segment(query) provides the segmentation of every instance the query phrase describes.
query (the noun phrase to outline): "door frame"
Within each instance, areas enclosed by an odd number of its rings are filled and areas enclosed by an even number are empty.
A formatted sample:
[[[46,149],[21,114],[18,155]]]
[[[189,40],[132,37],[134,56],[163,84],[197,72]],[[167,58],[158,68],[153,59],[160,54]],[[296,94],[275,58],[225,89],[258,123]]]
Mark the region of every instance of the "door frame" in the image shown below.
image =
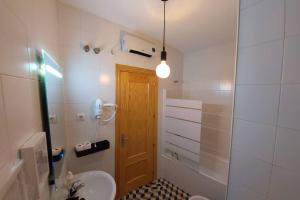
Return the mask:
[[[118,108],[117,111],[115,121],[115,177],[117,188],[117,190],[116,197],[119,198],[120,176],[120,152],[121,148],[120,139],[120,113]],[[154,70],[146,69],[127,65],[117,64],[116,65],[116,105],[120,105],[121,98],[121,93],[120,80],[121,72],[136,72],[156,76],[156,74]],[[154,144],[153,151],[153,159],[154,157],[153,164],[153,172],[154,170],[153,178],[155,179],[157,176],[157,134],[158,128],[157,124],[158,118],[158,80],[155,89],[156,98],[155,106],[155,110],[154,137],[153,146]]]

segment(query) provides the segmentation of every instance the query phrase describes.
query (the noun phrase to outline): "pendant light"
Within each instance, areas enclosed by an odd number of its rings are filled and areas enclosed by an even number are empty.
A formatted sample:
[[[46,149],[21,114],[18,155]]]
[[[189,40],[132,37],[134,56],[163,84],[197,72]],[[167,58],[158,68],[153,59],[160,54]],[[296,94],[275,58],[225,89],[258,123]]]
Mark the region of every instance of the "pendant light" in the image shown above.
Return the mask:
[[[169,1],[167,0],[161,0],[164,4],[164,19],[163,36],[163,49],[161,53],[161,62],[156,68],[156,75],[161,78],[167,78],[170,74],[170,68],[167,64],[166,62],[167,58],[167,53],[165,49],[165,13],[166,1]]]

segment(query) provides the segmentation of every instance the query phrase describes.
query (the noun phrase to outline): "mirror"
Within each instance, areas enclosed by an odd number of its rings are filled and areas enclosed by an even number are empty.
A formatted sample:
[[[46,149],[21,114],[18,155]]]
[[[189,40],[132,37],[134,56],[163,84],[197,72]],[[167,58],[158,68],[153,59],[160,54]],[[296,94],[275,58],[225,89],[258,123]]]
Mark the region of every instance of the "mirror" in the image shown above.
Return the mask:
[[[44,50],[37,53],[38,57],[39,64],[39,73],[38,75],[39,79],[40,97],[41,105],[43,130],[46,132],[47,140],[50,174],[49,178],[49,182],[51,185],[55,183],[55,180],[59,178],[62,174],[64,166],[64,156],[66,144],[66,139],[64,118],[64,106],[63,83],[63,70],[55,60]]]

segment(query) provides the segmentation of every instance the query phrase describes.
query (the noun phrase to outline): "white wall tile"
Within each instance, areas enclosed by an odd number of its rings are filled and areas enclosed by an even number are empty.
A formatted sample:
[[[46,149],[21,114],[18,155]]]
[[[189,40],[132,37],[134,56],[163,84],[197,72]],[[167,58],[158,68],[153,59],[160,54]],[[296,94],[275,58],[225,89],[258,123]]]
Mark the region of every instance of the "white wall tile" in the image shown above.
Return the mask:
[[[300,117],[300,108],[299,104],[300,100],[300,87],[299,83],[294,85],[282,85],[282,89],[281,96],[279,112],[279,123],[278,121],[279,126],[294,129],[300,130],[300,125],[299,121]]]
[[[12,143],[11,145],[13,149],[13,154],[14,158],[18,158],[18,151],[20,147],[35,131],[35,119],[33,111],[37,105],[33,105],[31,82],[30,80],[26,79],[17,78],[9,76],[2,76],[3,91],[4,97],[5,112],[7,117],[8,130],[10,139]]]
[[[255,157],[263,160],[271,164],[273,160],[273,155],[275,143],[276,131],[276,126],[270,126],[257,123],[249,122],[242,120],[235,120],[234,124],[233,133],[233,142],[232,147],[235,149],[242,150]]]
[[[86,120],[89,120],[94,119],[92,111],[93,111],[93,104],[91,103],[66,103],[64,107],[65,107],[65,113],[67,116],[66,120],[69,121],[76,121],[78,120],[76,114],[78,113],[82,113],[86,114]]]
[[[65,27],[72,27],[76,29],[80,30],[81,26],[80,27],[81,17],[81,13],[79,10],[61,3],[59,3],[58,6],[58,21],[60,28],[61,29]]]
[[[283,40],[277,40],[279,41],[274,41],[266,43],[252,47],[240,48],[239,51],[238,62],[237,77],[236,84],[271,84],[280,83],[281,79],[282,60],[283,54]]]
[[[241,6],[239,62],[237,69],[237,84],[253,84],[248,86],[237,86],[236,93],[236,104],[235,117],[262,123],[270,124],[271,126],[247,122],[247,123],[236,122],[234,129],[231,169],[232,174],[229,183],[229,193],[228,198],[232,200],[247,199],[257,199],[280,200],[284,199],[295,200],[300,198],[300,176],[298,172],[300,165],[299,153],[300,129],[299,121],[300,117],[300,82],[299,73],[300,41],[299,37],[300,31],[299,18],[300,0],[265,0],[261,1],[251,0],[241,0]],[[255,183],[254,179],[263,175],[263,166],[252,161],[245,164],[243,160],[250,160],[253,155],[270,163],[273,154],[274,159],[272,164],[268,168],[268,175],[272,166],[272,172],[268,183],[265,178],[264,187],[265,195],[257,195],[257,185],[260,189],[262,183]],[[236,148],[246,154],[242,157],[235,153]],[[286,36],[283,48],[282,42],[284,31]],[[277,125],[276,142],[274,146],[275,129]],[[254,168],[245,171],[244,166]],[[252,183],[256,186],[249,184],[244,184],[243,181]],[[250,48],[243,47],[256,45]],[[284,55],[282,68],[281,62]],[[284,26],[284,17],[286,21]],[[278,107],[279,112],[277,117]]]
[[[298,172],[297,173],[293,173],[284,169],[278,167],[274,167],[272,171],[272,175],[270,192],[269,199],[274,200],[281,200],[285,199],[290,200],[298,200],[300,195],[300,176]]]
[[[50,87],[48,83],[47,90],[47,102],[50,103],[63,103],[63,88],[62,86],[58,86],[52,85]]]
[[[271,174],[272,165],[260,160],[253,157],[248,154],[239,151],[233,150],[232,153],[230,172],[230,184],[233,184],[248,188],[249,190],[253,191],[262,196],[266,195],[268,191],[269,181]]]
[[[11,12],[17,16],[22,23],[26,29],[26,32],[29,33],[33,30],[29,30],[32,28],[32,20],[33,14],[32,5],[33,1],[31,0],[22,1],[14,0],[3,0],[6,5],[10,10]]]
[[[297,172],[300,167],[300,158],[299,154],[300,150],[300,131],[295,131],[290,129],[282,128],[278,128],[276,148],[275,151],[275,155],[274,164],[281,167],[288,169],[293,170]]]
[[[261,195],[257,194],[257,192],[249,190],[249,189],[245,187],[240,185],[236,185],[235,183],[231,183],[228,187],[228,195],[227,200],[264,200],[266,199],[264,195]]]
[[[240,8],[243,9],[247,8],[248,7],[256,5],[256,4],[261,2],[264,0],[241,0],[240,3]]]
[[[90,141],[91,142],[93,142],[94,138],[94,134],[99,131],[97,130],[96,129],[96,123],[93,124],[88,121],[71,121],[73,122],[68,122],[66,123],[66,127],[68,131],[68,143],[70,148],[72,149],[74,148],[76,144],[78,144]]]
[[[11,164],[12,160],[11,155],[12,155],[10,151],[11,151],[11,147],[9,145],[10,141],[9,138],[9,134],[8,132],[5,114],[3,98],[2,85],[2,81],[0,77],[0,153],[1,151],[0,158],[0,175],[5,165]]]
[[[222,200],[225,198],[226,186],[204,175],[198,173],[188,168],[184,165],[174,160],[170,160],[162,156],[162,164],[165,169],[162,177],[166,179],[172,183],[184,189],[184,190],[192,195],[201,195],[211,199]]]
[[[95,64],[84,64],[81,62],[79,60],[77,65],[67,66],[65,69],[65,96],[66,102],[71,103],[86,103],[86,102],[90,103],[95,99],[100,97],[99,82],[100,67]]]
[[[284,0],[263,0],[261,2],[242,10],[240,14],[240,25],[239,29],[240,31],[239,36],[240,34],[239,46],[246,46],[258,44],[265,42],[284,38]]]
[[[34,102],[32,102],[34,106],[33,107],[32,113],[34,117],[34,124],[32,128],[33,128],[34,132],[40,132],[42,129],[42,121],[40,107],[40,101],[38,80],[30,80],[31,88],[31,93],[33,101]]]
[[[239,85],[236,87],[235,106],[235,118],[258,122],[260,123],[275,124],[276,122],[278,105],[279,101],[279,96],[280,86],[272,85]]]
[[[282,82],[285,83],[300,83],[300,78],[299,73],[300,75],[300,69],[299,65],[300,61],[300,36],[296,36],[298,37],[290,37],[285,40],[284,57],[283,74],[283,78]]]
[[[83,44],[85,41],[82,41],[82,35],[80,31],[80,29],[75,29],[77,28],[66,26],[68,27],[60,28],[58,32],[59,32],[59,44],[61,45],[65,45],[72,46],[72,48],[81,48],[84,47],[82,46],[90,43],[86,42],[86,44]]]
[[[66,140],[65,125],[64,110],[63,103],[48,103],[48,110],[49,116],[51,115],[55,115],[57,118],[57,122],[55,123],[51,123],[50,121],[50,125],[51,139],[53,148],[60,147],[66,148]]]
[[[31,44],[31,48],[36,49],[43,49],[47,51],[54,59],[58,60],[58,32],[57,1],[49,0],[42,0],[44,1],[36,0],[32,0],[31,6],[33,7],[33,14],[34,12],[32,23],[33,30],[30,36]],[[42,20],[40,19],[42,15]]]
[[[299,35],[300,33],[300,26],[299,22],[300,16],[299,9],[300,5],[300,1],[298,0],[286,0],[286,35],[288,36],[295,35]]]
[[[0,35],[0,43],[1,47],[0,52],[0,73],[9,75],[25,77],[29,77],[28,51],[27,46],[27,37],[26,28],[15,15],[10,12],[9,9],[4,6],[0,6],[0,28],[1,26]]]

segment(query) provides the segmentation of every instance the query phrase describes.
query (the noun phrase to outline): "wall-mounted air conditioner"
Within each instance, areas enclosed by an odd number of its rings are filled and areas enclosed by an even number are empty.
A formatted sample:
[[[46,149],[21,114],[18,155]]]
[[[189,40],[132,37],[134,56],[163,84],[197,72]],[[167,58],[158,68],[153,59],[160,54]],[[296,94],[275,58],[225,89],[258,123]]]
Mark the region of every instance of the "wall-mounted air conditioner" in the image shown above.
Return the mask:
[[[150,42],[144,40],[138,37],[125,32],[121,32],[120,37],[121,46],[121,50],[127,52],[143,56],[147,57],[151,58],[150,57],[154,56],[155,52],[156,52],[156,48],[154,44]]]

